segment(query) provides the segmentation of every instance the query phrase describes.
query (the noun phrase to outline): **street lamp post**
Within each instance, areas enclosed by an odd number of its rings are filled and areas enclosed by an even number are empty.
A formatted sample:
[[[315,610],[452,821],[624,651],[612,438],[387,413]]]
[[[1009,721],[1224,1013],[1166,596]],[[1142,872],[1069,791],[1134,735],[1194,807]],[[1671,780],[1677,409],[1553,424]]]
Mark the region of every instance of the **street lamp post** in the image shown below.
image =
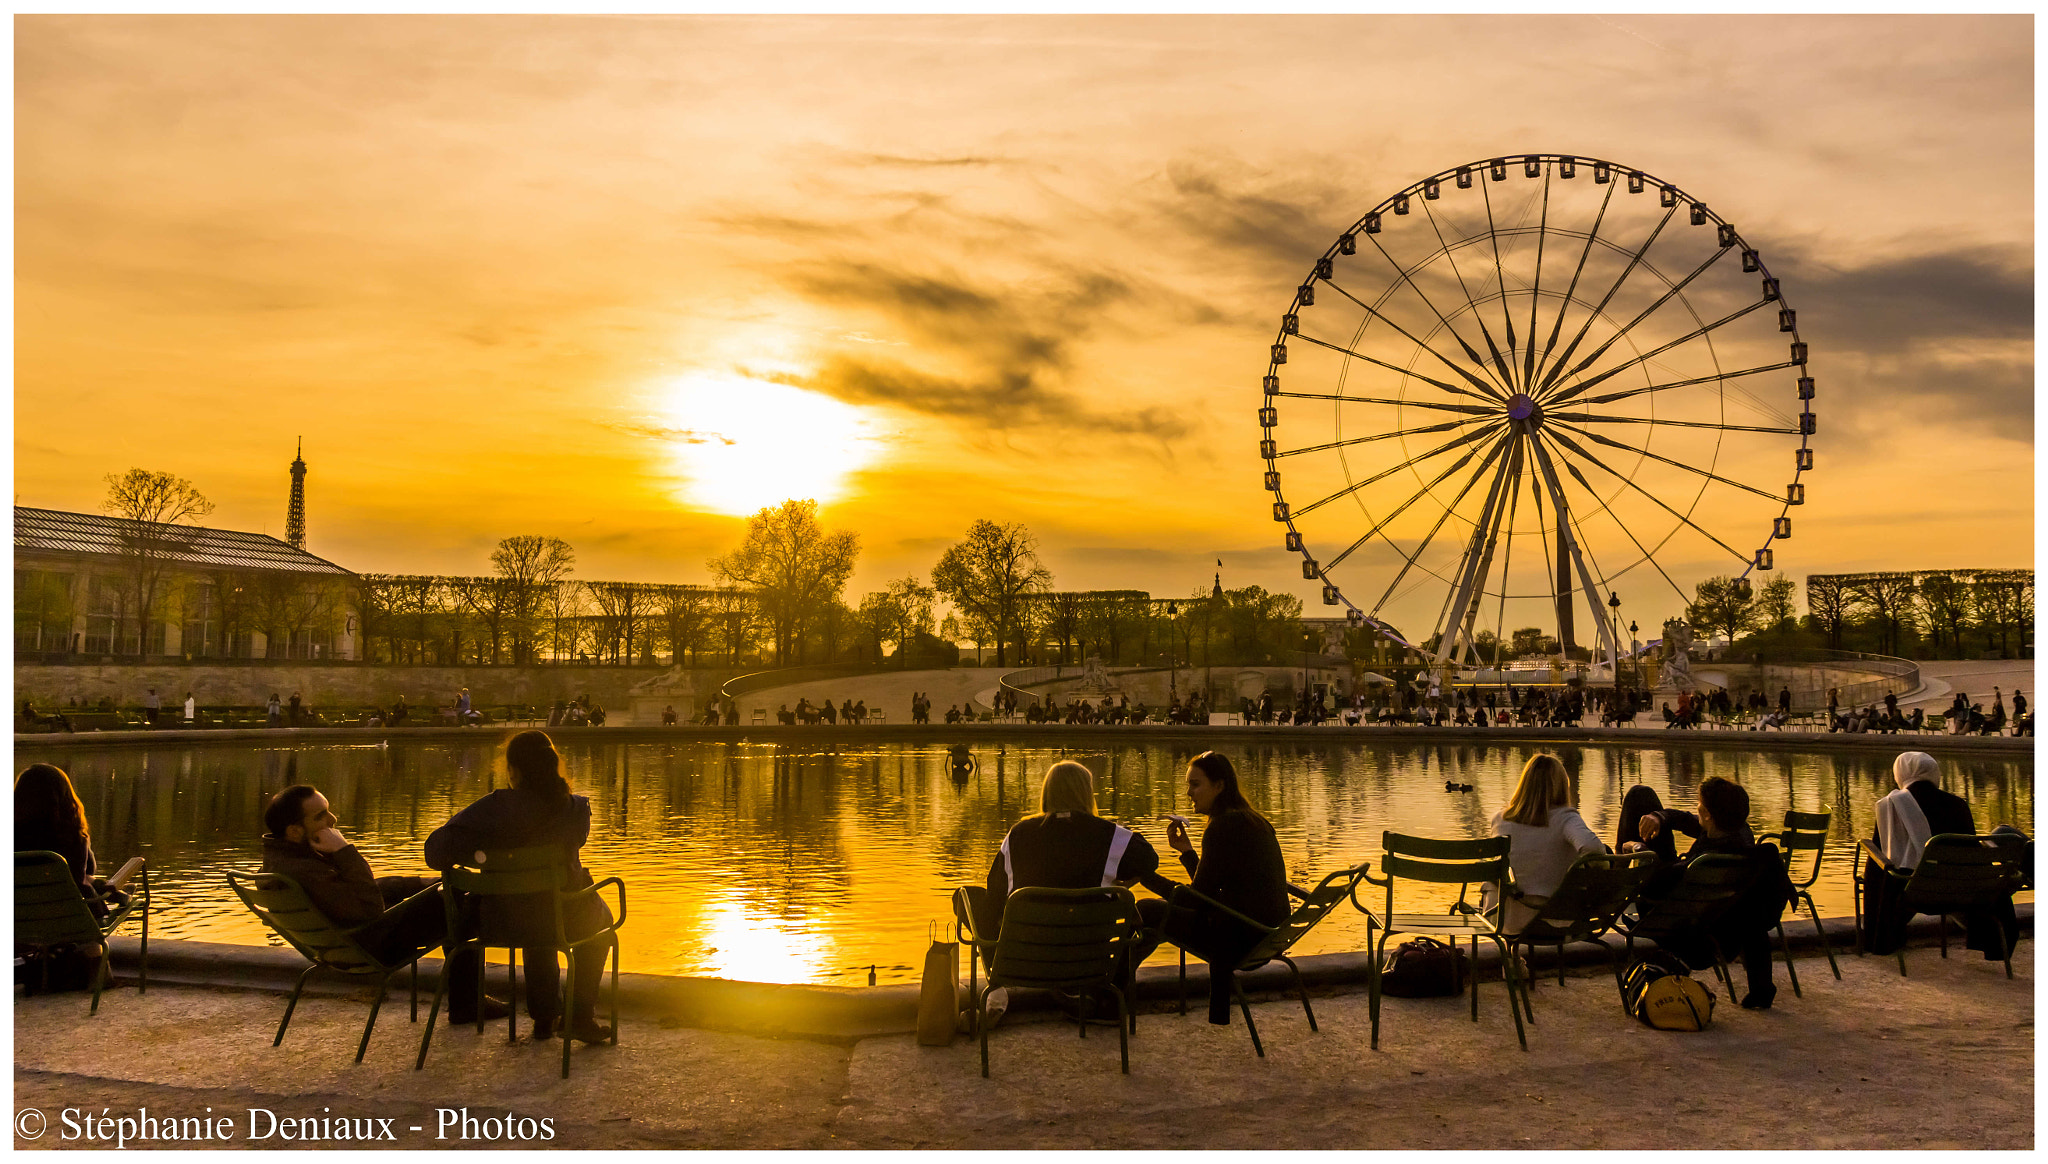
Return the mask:
[[[1170,697],[1170,706],[1177,701],[1177,659],[1172,649],[1172,640],[1170,636],[1168,657],[1169,667]],[[1170,622],[1177,622],[1178,618],[1177,603],[1170,601],[1167,605],[1167,614]],[[1179,630],[1176,625],[1173,631]]]
[[[1640,688],[1644,685],[1640,661],[1639,647],[1637,642],[1638,626],[1636,622],[1632,620],[1630,627],[1631,639],[1631,655],[1636,687]]]
[[[1620,600],[1615,592],[1610,591],[1608,603],[1610,611],[1611,648],[1612,680],[1615,687],[1619,690],[1621,679],[1618,639],[1618,614]]]

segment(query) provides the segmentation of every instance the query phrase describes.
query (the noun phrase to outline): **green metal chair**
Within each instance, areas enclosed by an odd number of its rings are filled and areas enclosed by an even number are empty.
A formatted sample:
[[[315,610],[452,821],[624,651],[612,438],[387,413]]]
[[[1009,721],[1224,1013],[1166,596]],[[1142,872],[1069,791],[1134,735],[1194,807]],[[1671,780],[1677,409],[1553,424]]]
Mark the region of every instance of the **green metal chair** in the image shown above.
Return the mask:
[[[1760,835],[1759,841],[1774,841],[1784,854],[1788,875],[1794,888],[1793,909],[1795,916],[1802,902],[1806,907],[1835,977],[1840,980],[1841,972],[1818,914],[1817,905],[1810,891],[1821,873],[1827,835],[1832,819],[1831,811],[1811,813],[1787,810],[1782,831]],[[1796,992],[1796,972],[1791,968],[1789,946],[1787,952],[1788,973],[1792,976]]]
[[[1665,947],[1690,936],[1695,930],[1706,939],[1713,954],[1715,972],[1732,998],[1736,996],[1724,952],[1713,934],[1714,927],[1763,872],[1758,863],[1765,854],[1747,856],[1711,852],[1687,861],[1680,880],[1665,895],[1638,898],[1633,915],[1625,913],[1615,927],[1627,937],[1625,953],[1632,958],[1634,941],[1641,938]],[[1776,928],[1796,996],[1801,994],[1781,919]],[[1772,862],[1780,860],[1773,845],[1768,855]]]
[[[1187,886],[1177,886],[1170,904],[1178,906],[1187,901],[1197,902],[1205,909],[1223,914],[1264,935],[1258,943],[1231,967],[1219,969],[1211,962],[1211,971],[1232,974],[1231,990],[1245,1020],[1257,1056],[1264,1057],[1262,1044],[1246,999],[1238,983],[1236,975],[1256,970],[1271,961],[1279,961],[1289,968],[1312,1033],[1319,1030],[1299,969],[1287,951],[1354,892],[1359,882],[1365,878],[1370,864],[1362,864],[1330,873],[1310,891],[1288,885],[1290,895],[1300,900],[1286,920],[1276,926],[1261,923]],[[1181,948],[1179,1013],[1186,1014],[1186,947]]]
[[[444,948],[451,957],[458,948],[477,947],[478,999],[483,998],[484,950],[494,946],[516,951],[528,944],[524,937],[502,937],[484,933],[476,921],[478,897],[533,897],[551,910],[552,946],[567,962],[561,981],[562,996],[559,1015],[567,1022],[579,949],[616,935],[627,916],[624,882],[611,876],[582,889],[565,889],[566,877],[559,846],[545,845],[501,850],[486,850],[444,872],[442,882],[448,917],[448,945]],[[604,887],[616,886],[618,902],[610,924],[573,940],[567,935],[564,906],[583,897],[601,901]],[[435,994],[415,1068],[422,1069],[431,1044],[433,1028],[449,985],[444,974]],[[618,1045],[618,945],[611,944],[610,1009],[613,1046]],[[517,992],[516,963],[509,967],[513,976],[513,999],[507,1019],[509,1036],[516,1040]],[[562,1032],[561,1078],[569,1079],[572,1039],[566,1030]],[[484,1019],[479,1005],[476,1028],[482,1033]]]
[[[1537,945],[1555,945],[1558,953],[1558,985],[1565,985],[1563,954],[1565,945],[1580,942],[1598,943],[1607,953],[1619,990],[1622,972],[1618,952],[1601,940],[1637,896],[1655,868],[1656,854],[1644,851],[1623,854],[1590,853],[1580,856],[1571,866],[1556,891],[1541,906],[1528,906],[1537,913],[1518,930],[1506,934],[1510,951],[1517,946],[1528,946],[1531,956]],[[1534,1022],[1531,998],[1536,980],[1533,969],[1523,990],[1523,1006],[1529,1022]],[[1508,901],[1521,900],[1511,894]]]
[[[49,953],[59,946],[98,944],[102,950],[92,977],[91,1015],[96,1015],[101,993],[110,980],[110,936],[129,916],[141,916],[140,993],[146,992],[147,978],[149,890],[146,864],[139,869],[139,878],[125,902],[117,903],[111,892],[86,897],[63,856],[51,851],[18,851],[15,855],[14,904],[14,931],[17,954],[25,952],[41,961],[42,987],[49,988]],[[93,912],[95,903],[107,908],[104,919]]]
[[[995,988],[1030,988],[1082,992],[1105,987],[1117,998],[1121,1069],[1128,1075],[1129,959],[1141,920],[1131,891],[1120,886],[1079,889],[1023,888],[1011,894],[1005,906],[1000,932],[988,953],[986,983],[972,995],[980,1046],[983,1078],[988,1078],[988,1023],[982,1020],[988,996]],[[1080,1035],[1085,1039],[1087,1024],[1083,1022]]]
[[[1368,977],[1373,1049],[1377,1049],[1381,1006],[1380,979],[1386,942],[1395,932],[1449,938],[1454,948],[1459,937],[1468,938],[1476,964],[1477,942],[1483,937],[1499,947],[1519,1044],[1527,1050],[1521,1007],[1516,1006],[1516,992],[1524,988],[1497,915],[1489,916],[1464,899],[1471,884],[1493,883],[1497,899],[1505,897],[1509,874],[1509,838],[1491,837],[1472,840],[1443,840],[1408,836],[1389,831],[1383,834],[1382,879],[1365,875],[1361,880],[1386,888],[1384,909],[1376,911],[1360,902],[1355,888],[1350,900],[1368,918],[1368,942],[1372,954]],[[1399,880],[1460,885],[1460,896],[1447,913],[1397,912],[1395,885]],[[1472,1020],[1478,1022],[1478,977],[1472,974]]]
[[[1865,838],[1860,847],[1889,877],[1901,882],[1906,905],[1915,913],[1935,914],[1940,920],[1941,957],[1948,958],[1948,915],[2007,902],[2023,887],[2025,842],[2018,836],[1996,833],[1987,835],[1940,834],[1930,838],[1915,869],[1903,871],[1887,863],[1874,842]],[[2005,950],[2004,965],[2007,978],[2013,978],[2010,955],[2018,935],[2004,933],[2004,920],[1998,921]],[[1903,945],[1896,953],[1902,977],[1907,974]],[[1859,916],[1859,950],[1863,946]]]
[[[377,987],[355,1058],[356,1063],[362,1062],[392,974],[410,968],[411,1021],[418,1022],[418,955],[404,961],[388,963],[369,952],[356,937],[367,927],[345,928],[333,922],[313,904],[301,885],[292,877],[279,873],[228,870],[226,877],[235,894],[267,926],[311,963],[299,976],[273,1041],[273,1047],[280,1046],[308,978],[320,968],[351,977],[370,980]]]

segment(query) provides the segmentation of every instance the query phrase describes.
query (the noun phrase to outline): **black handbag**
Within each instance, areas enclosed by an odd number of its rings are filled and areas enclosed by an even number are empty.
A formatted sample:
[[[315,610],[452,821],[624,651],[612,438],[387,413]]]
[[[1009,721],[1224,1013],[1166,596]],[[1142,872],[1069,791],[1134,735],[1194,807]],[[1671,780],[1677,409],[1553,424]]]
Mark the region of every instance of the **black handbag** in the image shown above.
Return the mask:
[[[1407,998],[1450,996],[1459,994],[1465,989],[1469,958],[1467,954],[1455,946],[1427,937],[1418,937],[1400,945],[1381,972],[1380,990],[1383,995]]]

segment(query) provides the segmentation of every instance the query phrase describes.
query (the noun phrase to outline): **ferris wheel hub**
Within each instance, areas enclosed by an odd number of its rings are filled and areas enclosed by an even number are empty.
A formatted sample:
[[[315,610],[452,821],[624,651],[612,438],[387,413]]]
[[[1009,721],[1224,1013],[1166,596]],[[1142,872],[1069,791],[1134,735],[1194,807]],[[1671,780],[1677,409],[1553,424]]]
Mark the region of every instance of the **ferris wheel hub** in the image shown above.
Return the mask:
[[[1517,421],[1527,420],[1536,415],[1538,411],[1538,407],[1532,398],[1526,393],[1518,393],[1509,400],[1507,413],[1510,418]]]

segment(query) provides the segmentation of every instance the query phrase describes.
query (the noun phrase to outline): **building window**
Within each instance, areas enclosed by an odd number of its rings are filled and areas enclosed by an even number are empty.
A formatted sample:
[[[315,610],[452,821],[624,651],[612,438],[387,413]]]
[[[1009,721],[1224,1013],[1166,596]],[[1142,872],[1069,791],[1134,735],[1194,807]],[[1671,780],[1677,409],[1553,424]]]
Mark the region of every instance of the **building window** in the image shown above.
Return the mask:
[[[115,639],[123,608],[123,588],[119,579],[107,576],[94,575],[89,578],[87,613],[83,653],[107,655],[115,652]]]

